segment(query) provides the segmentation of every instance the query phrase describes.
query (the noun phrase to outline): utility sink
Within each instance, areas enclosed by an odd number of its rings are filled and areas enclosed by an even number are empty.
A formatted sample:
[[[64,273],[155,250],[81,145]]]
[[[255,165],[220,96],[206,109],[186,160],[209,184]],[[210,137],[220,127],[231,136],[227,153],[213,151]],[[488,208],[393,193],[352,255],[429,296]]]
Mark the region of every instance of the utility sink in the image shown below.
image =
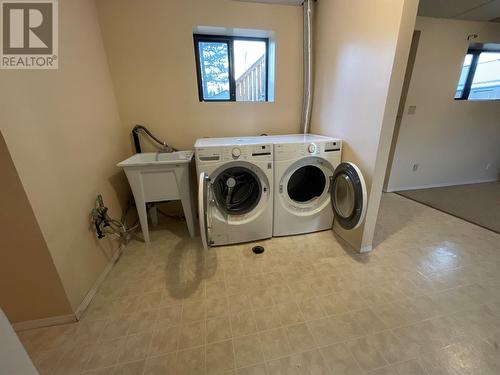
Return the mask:
[[[170,153],[138,153],[123,161],[117,164],[117,166],[123,168],[125,172],[134,196],[144,238],[145,242],[149,242],[149,236],[146,203],[176,200],[181,200],[182,205],[188,228],[191,237],[195,237],[194,212],[194,206],[192,200],[189,169],[193,155],[193,151],[178,151]],[[153,224],[157,223],[156,209],[150,211]]]
[[[123,168],[128,167],[135,166],[163,164],[171,164],[190,163],[192,159],[193,155],[193,151],[177,151],[170,153],[140,153],[136,154],[129,158],[119,163],[118,166]]]

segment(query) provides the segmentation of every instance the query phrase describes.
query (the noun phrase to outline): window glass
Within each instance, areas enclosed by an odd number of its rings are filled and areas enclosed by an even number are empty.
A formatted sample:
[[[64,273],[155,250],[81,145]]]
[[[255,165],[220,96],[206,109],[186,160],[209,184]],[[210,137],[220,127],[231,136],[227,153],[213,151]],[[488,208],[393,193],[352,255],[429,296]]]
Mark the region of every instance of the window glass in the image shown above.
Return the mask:
[[[500,53],[490,52],[482,52],[479,56],[478,62],[472,83],[470,93],[468,99],[471,100],[491,100],[500,99]]]
[[[195,50],[199,100],[204,101],[256,101],[263,102],[268,101],[269,80],[268,75],[268,52],[269,38],[215,35],[194,34]]]
[[[459,80],[455,96],[455,98],[461,98],[462,96],[465,85],[471,65],[472,59],[472,54],[467,54],[464,60],[463,66]]]
[[[236,88],[236,101],[266,101],[266,43],[263,41],[242,40],[234,39],[235,80]]]
[[[203,98],[206,100],[230,100],[229,69],[229,61],[228,44],[224,42],[199,42],[199,51],[201,71],[201,77],[203,92]]]

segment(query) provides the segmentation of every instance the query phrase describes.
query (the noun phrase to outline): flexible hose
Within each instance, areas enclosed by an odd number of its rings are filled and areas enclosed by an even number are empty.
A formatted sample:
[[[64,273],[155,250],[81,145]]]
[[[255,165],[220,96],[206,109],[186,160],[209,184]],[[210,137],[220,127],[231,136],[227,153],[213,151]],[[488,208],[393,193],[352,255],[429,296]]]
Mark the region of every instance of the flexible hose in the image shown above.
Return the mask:
[[[133,128],[133,132],[137,132],[136,133],[140,130],[144,131],[147,135],[157,143],[163,147],[167,148],[168,147],[172,149],[174,151],[178,151],[178,150],[170,146],[165,142],[160,140],[149,131],[145,126],[141,125],[137,125]]]

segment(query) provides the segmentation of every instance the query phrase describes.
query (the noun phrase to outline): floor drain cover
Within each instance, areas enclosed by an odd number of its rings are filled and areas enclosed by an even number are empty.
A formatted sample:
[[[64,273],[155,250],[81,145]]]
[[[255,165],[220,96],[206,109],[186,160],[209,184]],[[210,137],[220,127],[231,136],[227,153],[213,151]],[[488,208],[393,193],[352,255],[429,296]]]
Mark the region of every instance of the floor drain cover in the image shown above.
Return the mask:
[[[256,246],[252,248],[253,253],[257,254],[261,254],[265,251],[264,247],[260,246]]]

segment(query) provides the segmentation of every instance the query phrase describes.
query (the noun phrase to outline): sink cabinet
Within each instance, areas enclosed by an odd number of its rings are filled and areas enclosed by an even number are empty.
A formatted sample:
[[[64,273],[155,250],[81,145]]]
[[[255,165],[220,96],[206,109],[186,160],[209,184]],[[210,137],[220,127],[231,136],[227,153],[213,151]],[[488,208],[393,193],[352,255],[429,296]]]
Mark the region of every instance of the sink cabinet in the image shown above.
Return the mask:
[[[182,205],[188,228],[191,237],[195,237],[195,219],[190,182],[189,168],[193,155],[193,151],[180,151],[172,153],[145,153],[137,154],[119,163],[118,166],[123,168],[125,172],[135,199],[140,221],[142,231],[145,242],[150,242],[146,207],[146,203],[153,202],[158,202],[170,200],[180,200]]]

